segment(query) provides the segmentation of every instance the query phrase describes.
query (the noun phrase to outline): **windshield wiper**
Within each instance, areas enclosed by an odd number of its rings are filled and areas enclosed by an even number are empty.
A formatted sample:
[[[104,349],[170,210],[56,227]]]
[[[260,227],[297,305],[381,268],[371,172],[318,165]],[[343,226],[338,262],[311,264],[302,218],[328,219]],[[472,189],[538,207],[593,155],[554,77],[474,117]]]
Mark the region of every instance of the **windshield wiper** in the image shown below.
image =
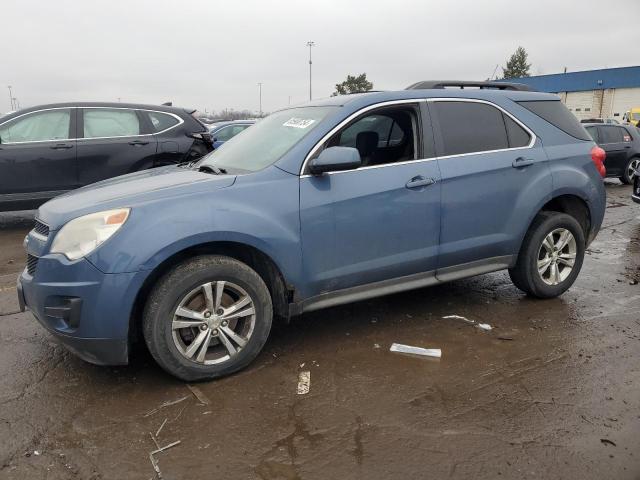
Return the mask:
[[[214,165],[203,165],[198,169],[200,172],[211,173],[216,175],[225,174],[227,173],[226,169],[220,168]]]

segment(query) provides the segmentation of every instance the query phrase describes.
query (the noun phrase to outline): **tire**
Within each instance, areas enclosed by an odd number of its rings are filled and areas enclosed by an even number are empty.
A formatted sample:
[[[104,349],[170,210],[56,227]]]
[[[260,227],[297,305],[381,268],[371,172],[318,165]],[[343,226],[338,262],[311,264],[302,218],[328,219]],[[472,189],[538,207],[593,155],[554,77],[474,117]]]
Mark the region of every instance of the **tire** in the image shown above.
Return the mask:
[[[538,298],[552,298],[561,295],[573,284],[583,264],[585,249],[585,236],[582,228],[576,219],[567,214],[556,212],[541,212],[535,218],[525,236],[515,266],[508,271],[514,285],[529,295]],[[566,229],[571,235],[572,239],[558,253],[555,247],[561,245],[560,239]],[[550,234],[553,241],[552,249],[542,244]],[[566,270],[572,254],[576,255],[570,270]],[[538,268],[539,262],[543,270],[541,274]],[[549,262],[547,269],[543,268]]]
[[[207,255],[192,258],[176,266],[159,280],[151,291],[143,313],[143,334],[149,351],[160,366],[170,374],[184,381],[198,381],[212,379],[230,374],[247,366],[260,352],[267,340],[271,327],[273,314],[272,301],[267,287],[261,277],[247,265],[230,257]]]
[[[633,178],[631,169],[640,170],[640,157],[634,157],[629,160],[625,166],[623,174],[620,178],[621,182],[628,185],[633,183]]]

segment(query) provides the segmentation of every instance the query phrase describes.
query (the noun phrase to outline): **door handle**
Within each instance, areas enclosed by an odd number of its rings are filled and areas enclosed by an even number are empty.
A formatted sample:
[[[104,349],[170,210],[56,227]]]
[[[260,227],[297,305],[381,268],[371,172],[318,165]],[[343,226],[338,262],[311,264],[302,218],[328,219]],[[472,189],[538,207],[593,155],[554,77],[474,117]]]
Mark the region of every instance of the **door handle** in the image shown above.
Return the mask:
[[[522,157],[517,157],[512,163],[512,167],[516,168],[525,167],[533,164],[535,160]]]
[[[413,189],[417,188],[424,187],[434,184],[435,180],[432,178],[426,178],[422,176],[415,176],[405,184],[405,187],[409,189]]]
[[[57,144],[50,147],[52,149],[69,149],[73,148],[73,144],[59,143],[61,144]]]
[[[150,142],[147,141],[136,140],[134,141],[129,142],[129,145],[135,146],[139,146],[146,145]]]

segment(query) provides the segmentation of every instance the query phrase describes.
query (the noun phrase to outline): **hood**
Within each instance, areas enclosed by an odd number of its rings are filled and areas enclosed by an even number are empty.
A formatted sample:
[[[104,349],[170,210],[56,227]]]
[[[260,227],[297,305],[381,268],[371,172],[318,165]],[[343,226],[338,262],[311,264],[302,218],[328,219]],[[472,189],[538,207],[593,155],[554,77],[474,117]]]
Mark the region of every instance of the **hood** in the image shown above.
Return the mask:
[[[197,194],[231,186],[235,181],[236,177],[232,175],[215,175],[175,166],[170,166],[133,173],[98,182],[58,196],[41,206],[38,212],[38,218],[50,226],[50,230],[55,230],[71,219],[91,213],[115,208],[132,207],[141,203],[170,201],[178,196]]]

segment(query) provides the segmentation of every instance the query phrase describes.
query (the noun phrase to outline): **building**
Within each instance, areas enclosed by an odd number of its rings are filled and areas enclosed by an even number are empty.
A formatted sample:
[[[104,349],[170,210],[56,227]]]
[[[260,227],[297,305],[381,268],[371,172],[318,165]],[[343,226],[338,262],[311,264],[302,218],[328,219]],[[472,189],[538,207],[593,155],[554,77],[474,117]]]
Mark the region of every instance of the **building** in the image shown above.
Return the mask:
[[[597,118],[613,118],[621,121],[624,113],[634,107],[640,107],[640,66],[613,68],[536,76],[508,80],[526,84],[539,91],[549,92],[558,94],[571,112],[575,114],[578,119]]]

